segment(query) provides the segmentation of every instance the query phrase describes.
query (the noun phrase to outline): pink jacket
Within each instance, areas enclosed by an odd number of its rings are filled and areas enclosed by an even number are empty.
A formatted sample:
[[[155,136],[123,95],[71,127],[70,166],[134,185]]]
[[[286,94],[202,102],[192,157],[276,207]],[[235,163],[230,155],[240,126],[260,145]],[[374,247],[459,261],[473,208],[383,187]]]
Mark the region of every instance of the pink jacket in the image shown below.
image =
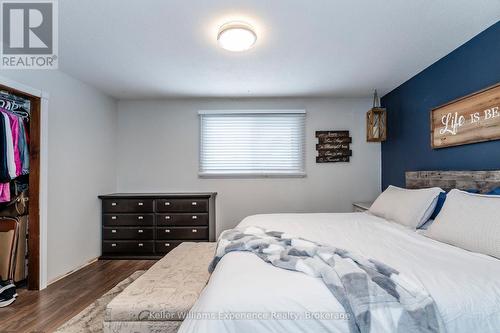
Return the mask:
[[[22,173],[22,165],[18,142],[19,144],[19,118],[11,113],[9,112],[5,112],[9,118],[13,141],[14,153],[14,160],[16,167],[16,176],[20,176]]]

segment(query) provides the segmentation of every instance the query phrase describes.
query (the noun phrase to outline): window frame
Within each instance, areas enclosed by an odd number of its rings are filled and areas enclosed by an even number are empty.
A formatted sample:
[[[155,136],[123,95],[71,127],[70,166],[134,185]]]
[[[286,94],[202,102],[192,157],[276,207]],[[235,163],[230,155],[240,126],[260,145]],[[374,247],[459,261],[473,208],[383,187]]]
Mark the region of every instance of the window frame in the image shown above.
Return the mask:
[[[307,113],[305,109],[266,109],[264,110],[260,109],[256,110],[252,109],[246,110],[199,110],[198,115],[199,129],[198,133],[199,137],[198,158],[198,177],[206,179],[229,178],[240,179],[279,178],[303,178],[307,176],[306,169],[307,141],[306,128]],[[251,173],[245,172],[238,173],[238,172],[219,173],[203,172],[202,167],[203,128],[202,119],[202,115],[240,115],[243,114],[253,115],[266,114],[302,114],[304,118],[302,132],[302,171],[290,173],[283,172],[279,173],[275,172],[255,172]]]

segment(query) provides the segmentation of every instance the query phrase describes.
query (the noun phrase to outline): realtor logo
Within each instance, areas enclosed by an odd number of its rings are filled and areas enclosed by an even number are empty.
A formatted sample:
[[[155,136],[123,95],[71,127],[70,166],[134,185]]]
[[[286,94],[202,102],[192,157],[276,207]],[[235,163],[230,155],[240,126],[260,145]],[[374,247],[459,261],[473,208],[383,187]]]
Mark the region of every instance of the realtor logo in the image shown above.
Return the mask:
[[[3,0],[1,3],[1,17],[2,21],[1,28],[2,46],[0,67],[3,69],[57,69],[58,63],[57,53],[58,49],[57,30],[58,32],[57,19],[57,2],[54,0]]]

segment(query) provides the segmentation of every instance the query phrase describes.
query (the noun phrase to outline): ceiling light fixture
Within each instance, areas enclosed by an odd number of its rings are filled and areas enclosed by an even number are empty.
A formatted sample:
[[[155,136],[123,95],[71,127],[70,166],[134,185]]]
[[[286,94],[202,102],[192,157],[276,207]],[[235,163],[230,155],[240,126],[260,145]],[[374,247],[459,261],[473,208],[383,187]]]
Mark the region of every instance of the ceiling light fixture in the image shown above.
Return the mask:
[[[238,52],[244,51],[250,49],[255,43],[257,39],[257,36],[252,26],[246,23],[242,22],[230,22],[221,26],[218,33],[217,39],[220,46],[224,49],[229,51]]]

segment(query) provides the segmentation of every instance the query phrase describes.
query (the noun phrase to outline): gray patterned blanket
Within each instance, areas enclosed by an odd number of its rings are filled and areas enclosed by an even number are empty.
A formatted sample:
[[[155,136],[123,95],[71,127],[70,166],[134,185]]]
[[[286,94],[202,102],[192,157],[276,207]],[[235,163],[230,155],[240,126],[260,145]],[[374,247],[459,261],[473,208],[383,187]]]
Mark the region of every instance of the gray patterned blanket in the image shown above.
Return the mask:
[[[220,235],[215,256],[209,267],[209,272],[213,271],[220,260],[225,254],[235,251],[245,251],[252,252],[266,262],[280,268],[302,272],[311,276],[320,278],[344,308],[349,318],[348,322],[351,333],[373,332],[374,327],[383,327],[385,332],[411,333],[415,332],[444,332],[445,330],[434,301],[425,290],[406,276],[382,263],[372,259],[365,258],[345,250],[313,242],[275,231],[269,231],[256,227],[250,227],[243,230],[233,229],[225,231]]]

